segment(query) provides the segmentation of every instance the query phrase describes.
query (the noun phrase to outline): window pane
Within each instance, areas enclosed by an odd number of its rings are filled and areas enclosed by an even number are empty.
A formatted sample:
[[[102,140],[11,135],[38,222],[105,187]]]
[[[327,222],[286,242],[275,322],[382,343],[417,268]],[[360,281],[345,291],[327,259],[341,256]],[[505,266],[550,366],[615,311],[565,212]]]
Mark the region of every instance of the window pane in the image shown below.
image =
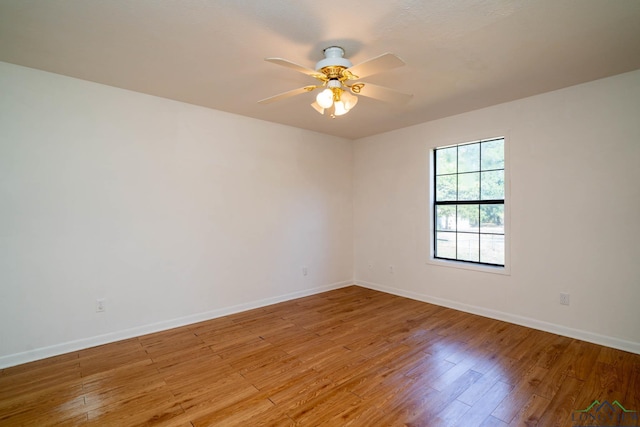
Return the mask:
[[[457,175],[446,175],[442,176],[436,176],[436,201],[449,201],[456,200],[457,193],[456,190],[456,181]]]
[[[456,232],[436,232],[435,257],[445,258],[456,259]]]
[[[480,143],[472,144],[463,145],[458,147],[458,173],[467,172],[474,172],[480,170]]]
[[[505,142],[504,137],[491,140],[476,141],[434,150],[435,169],[433,173],[432,190],[434,192],[432,249],[435,257],[483,264],[504,265],[505,251],[505,208],[504,204],[505,192],[505,160],[504,156]]]
[[[479,232],[479,205],[475,204],[476,205],[457,205],[457,230],[462,231]]]
[[[480,235],[480,262],[494,264],[504,265],[504,235]]]
[[[454,146],[449,148],[441,149],[436,150],[436,175],[456,173],[457,151],[457,147]]]
[[[467,233],[457,233],[457,258],[461,260],[472,261],[479,262],[479,234]]]
[[[504,205],[499,205],[482,205],[480,208],[480,213],[481,223],[480,232],[485,233],[497,233],[504,234]]]
[[[504,199],[504,170],[495,170],[497,171],[481,172],[481,200],[487,200]]]
[[[482,166],[482,170],[499,169],[504,169],[504,139],[497,140],[484,142],[481,145]]]
[[[480,192],[480,173],[466,173],[458,175],[458,200],[479,200]]]
[[[441,230],[456,231],[456,206],[436,206],[436,230]]]

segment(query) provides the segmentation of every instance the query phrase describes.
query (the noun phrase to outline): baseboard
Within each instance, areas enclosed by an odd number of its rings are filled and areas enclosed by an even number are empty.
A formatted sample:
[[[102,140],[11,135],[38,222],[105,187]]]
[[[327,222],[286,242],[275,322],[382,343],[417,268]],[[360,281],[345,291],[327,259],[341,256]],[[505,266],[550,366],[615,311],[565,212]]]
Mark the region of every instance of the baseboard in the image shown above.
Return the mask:
[[[88,348],[148,334],[188,325],[274,304],[349,286],[354,284],[353,280],[348,280],[327,285],[258,300],[201,313],[124,330],[36,349],[0,357],[0,369]]]
[[[585,341],[634,353],[640,354],[640,343],[607,336],[583,330],[576,329],[539,320],[522,316],[458,302],[394,288],[360,280],[355,280],[354,283],[359,286],[387,293],[462,311],[535,329]]]

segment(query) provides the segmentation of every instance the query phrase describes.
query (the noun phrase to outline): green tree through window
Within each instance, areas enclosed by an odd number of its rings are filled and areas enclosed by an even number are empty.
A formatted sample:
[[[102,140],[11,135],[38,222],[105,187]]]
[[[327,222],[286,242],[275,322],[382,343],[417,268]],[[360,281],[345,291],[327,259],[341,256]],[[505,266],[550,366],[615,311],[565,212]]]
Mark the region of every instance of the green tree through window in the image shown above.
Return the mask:
[[[504,266],[505,259],[504,202],[505,195],[504,170],[504,138],[496,138],[434,149],[435,173],[433,178],[435,201],[433,206],[434,230],[433,246],[435,258],[461,261],[491,265]]]

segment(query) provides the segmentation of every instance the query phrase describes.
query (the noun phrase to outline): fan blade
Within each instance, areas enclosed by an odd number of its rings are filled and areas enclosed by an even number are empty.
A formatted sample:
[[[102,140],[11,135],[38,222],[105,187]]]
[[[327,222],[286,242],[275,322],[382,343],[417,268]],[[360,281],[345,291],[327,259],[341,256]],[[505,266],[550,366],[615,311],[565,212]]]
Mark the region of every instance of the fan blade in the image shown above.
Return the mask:
[[[289,68],[310,76],[315,78],[319,80],[325,81],[327,79],[325,75],[319,72],[302,66],[282,58],[265,58],[265,62],[266,61]]]
[[[323,114],[324,114],[325,109],[316,102],[318,101],[314,101],[311,105],[318,113]]]
[[[360,79],[383,71],[395,68],[405,65],[404,61],[395,55],[390,53],[385,53],[349,68],[344,72],[354,75],[349,79]]]
[[[352,86],[353,87],[352,91],[357,94],[387,102],[397,104],[402,104],[407,102],[414,96],[412,95],[404,93],[388,88],[371,84],[369,83],[360,82]]]
[[[282,93],[257,101],[261,104],[266,104],[288,98],[297,95],[307,92],[312,91],[320,86],[312,85],[311,86],[307,86]]]

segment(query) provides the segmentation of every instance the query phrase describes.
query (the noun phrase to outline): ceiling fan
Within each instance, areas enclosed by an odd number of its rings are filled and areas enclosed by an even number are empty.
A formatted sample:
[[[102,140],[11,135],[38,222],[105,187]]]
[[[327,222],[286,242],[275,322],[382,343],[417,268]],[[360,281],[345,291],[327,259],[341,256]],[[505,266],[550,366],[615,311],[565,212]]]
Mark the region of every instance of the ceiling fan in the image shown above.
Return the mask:
[[[394,54],[386,53],[353,66],[349,60],[343,57],[345,52],[343,48],[336,46],[332,46],[323,50],[325,57],[316,64],[315,71],[282,58],[265,58],[266,61],[292,69],[312,77],[320,81],[320,84],[305,86],[257,101],[262,104],[266,104],[284,99],[320,88],[326,88],[316,95],[316,100],[310,105],[322,115],[327,111],[332,118],[345,114],[357,104],[359,95],[397,104],[408,102],[412,96],[389,88],[358,81],[362,78],[384,71],[406,65],[403,61]]]

